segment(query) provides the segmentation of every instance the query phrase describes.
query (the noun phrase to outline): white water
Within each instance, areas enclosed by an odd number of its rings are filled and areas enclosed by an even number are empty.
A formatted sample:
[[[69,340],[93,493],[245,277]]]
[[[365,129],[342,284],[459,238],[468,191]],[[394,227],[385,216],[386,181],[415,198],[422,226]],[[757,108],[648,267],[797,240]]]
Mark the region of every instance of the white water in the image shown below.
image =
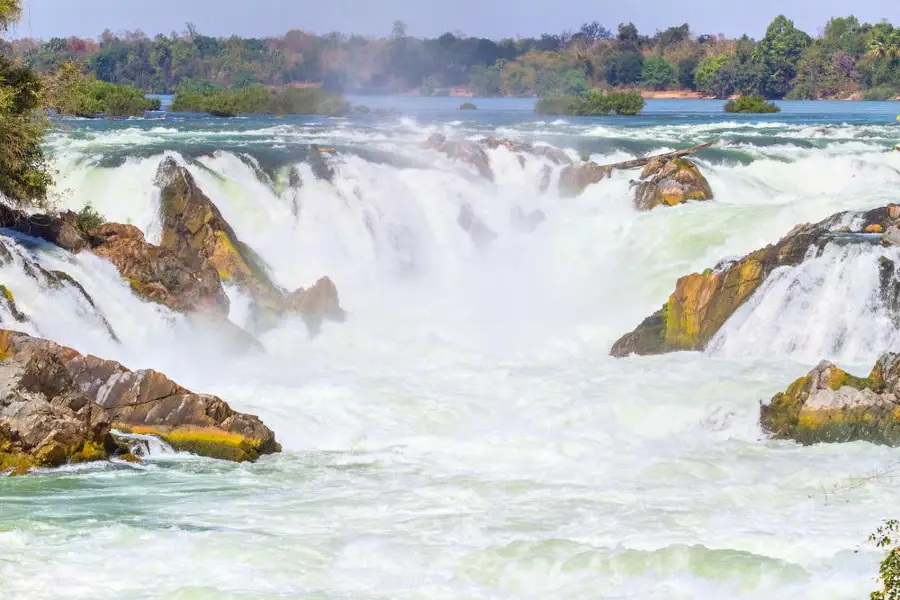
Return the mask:
[[[200,160],[189,169],[245,242],[258,251],[284,286],[308,285],[324,273],[334,278],[351,318],[311,341],[300,323],[288,322],[262,336],[268,357],[226,356],[212,334],[200,334],[165,309],[136,300],[111,266],[87,254],[74,257],[49,248],[21,248],[49,269],[63,269],[84,285],[123,343],[114,343],[67,290],[49,293],[13,264],[0,268],[0,277],[43,336],[135,367],[157,367],[192,389],[220,394],[238,409],[258,414],[274,429],[286,452],[249,466],[161,455],[138,467],[120,464],[80,467],[0,483],[0,597],[33,599],[518,598],[863,598],[873,588],[878,554],[864,543],[872,528],[895,513],[898,483],[890,473],[859,481],[894,464],[896,451],[863,444],[804,447],[766,440],[757,425],[758,404],[825,357],[866,368],[897,336],[871,294],[879,251],[839,248],[770,280],[723,330],[710,352],[615,360],[607,356],[611,343],[664,303],[678,277],[774,241],[797,223],[900,200],[900,158],[864,145],[856,151],[765,146],[750,165],[703,162],[718,200],[640,214],[631,209],[626,174],[569,201],[537,193],[541,162],[530,158],[524,169],[503,149],[490,153],[497,183],[484,184],[464,167],[413,146],[428,133],[407,123],[407,139],[388,132],[365,137],[342,125],[315,135],[284,129],[263,134],[282,142],[293,137],[348,139],[424,163],[403,169],[345,154],[333,186],[313,180],[305,164],[303,189],[272,192],[230,148]],[[153,178],[162,153],[109,169],[90,165],[92,144],[139,144],[154,136],[176,140],[193,133],[136,130],[98,135],[94,140],[57,139],[65,205],[77,209],[89,200],[110,219],[133,222],[153,241],[159,234]],[[456,222],[464,204],[498,236],[491,244],[477,244]],[[548,218],[531,234],[515,228],[509,216],[514,208],[542,210]],[[662,126],[633,130],[665,147],[682,128]],[[838,133],[790,129],[801,140]],[[240,297],[233,296],[232,319],[242,322]]]

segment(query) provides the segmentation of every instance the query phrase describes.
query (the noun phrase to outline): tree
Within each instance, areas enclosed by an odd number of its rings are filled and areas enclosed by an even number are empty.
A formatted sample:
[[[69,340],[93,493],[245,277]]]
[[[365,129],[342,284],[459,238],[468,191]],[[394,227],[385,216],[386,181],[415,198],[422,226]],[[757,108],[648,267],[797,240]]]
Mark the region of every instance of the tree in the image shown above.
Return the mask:
[[[579,31],[580,34],[593,41],[600,40],[605,40],[612,39],[613,35],[607,28],[603,26],[597,21],[595,21],[588,23],[583,23]]]
[[[766,34],[759,46],[754,57],[760,68],[760,92],[768,97],[783,97],[789,92],[791,82],[796,75],[796,69],[803,51],[810,45],[811,41],[809,35],[795,27],[793,22],[781,14],[772,21],[767,29]]]
[[[650,56],[644,60],[642,71],[642,79],[645,85],[656,90],[662,90],[674,84],[678,78],[678,73],[674,67],[666,60],[660,56]]]
[[[678,64],[678,81],[682,88],[689,89],[695,89],[695,76],[700,60],[697,56],[682,59]]]
[[[639,52],[633,51],[619,52],[610,55],[606,60],[604,64],[605,76],[607,82],[613,85],[625,85],[637,83],[641,80],[643,73],[643,65],[644,61],[643,57]]]
[[[624,52],[629,51],[636,51],[640,50],[641,44],[641,37],[638,32],[637,26],[630,22],[626,24],[620,24],[618,27],[617,42],[618,40],[619,49]]]
[[[714,56],[709,56],[703,59],[699,64],[696,70],[694,81],[696,89],[708,93],[714,93],[716,81],[719,71],[723,68],[729,57],[725,54]]]

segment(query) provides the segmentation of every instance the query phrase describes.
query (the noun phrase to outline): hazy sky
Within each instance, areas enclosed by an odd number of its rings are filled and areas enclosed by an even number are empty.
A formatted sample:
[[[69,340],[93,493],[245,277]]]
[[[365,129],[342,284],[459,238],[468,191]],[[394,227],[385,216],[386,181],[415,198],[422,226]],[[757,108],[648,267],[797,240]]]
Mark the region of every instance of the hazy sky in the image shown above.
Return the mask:
[[[894,0],[755,0],[748,2],[741,0],[605,0],[202,0],[23,0],[26,7],[25,16],[13,35],[38,37],[69,36],[96,37],[106,28],[116,31],[139,28],[151,35],[183,30],[185,22],[194,22],[202,33],[219,36],[236,33],[245,36],[277,35],[293,28],[321,33],[336,30],[367,35],[388,35],[395,18],[407,22],[409,34],[419,36],[458,30],[470,35],[498,38],[575,29],[584,21],[597,20],[614,30],[618,23],[632,21],[646,34],[687,20],[695,33],[749,34],[760,38],[769,20],[783,12],[806,31],[815,34],[830,16],[842,16],[851,11],[862,20],[875,21],[885,18],[900,25],[900,2]]]

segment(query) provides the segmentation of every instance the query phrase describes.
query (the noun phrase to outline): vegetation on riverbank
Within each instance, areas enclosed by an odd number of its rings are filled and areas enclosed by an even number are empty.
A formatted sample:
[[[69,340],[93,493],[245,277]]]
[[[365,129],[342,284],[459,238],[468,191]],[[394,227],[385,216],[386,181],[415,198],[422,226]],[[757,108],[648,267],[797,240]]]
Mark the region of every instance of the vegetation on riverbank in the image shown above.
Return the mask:
[[[222,88],[243,88],[254,85],[279,86],[295,82],[316,82],[326,89],[351,93],[401,93],[418,89],[423,95],[443,95],[468,91],[478,96],[546,96],[550,91],[577,95],[592,87],[635,87],[647,90],[687,90],[724,98],[736,94],[798,99],[842,97],[881,99],[900,97],[900,30],[887,22],[865,23],[854,17],[832,18],[817,36],[801,31],[787,17],[777,16],[759,41],[745,35],[736,39],[693,31],[687,22],[650,34],[641,33],[633,23],[624,23],[613,32],[597,22],[583,24],[577,31],[496,40],[446,33],[433,39],[409,36],[405,23],[396,22],[389,37],[373,38],[337,33],[319,35],[295,30],[271,38],[219,38],[203,35],[190,23],[182,33],[149,37],[139,31],[116,35],[107,30],[97,39],[14,40],[9,50],[43,72],[52,72],[68,59],[85,64],[99,80],[130,85],[147,92],[172,93],[186,81],[205,81]]]
[[[643,108],[646,102],[638,91],[606,92],[598,90],[591,90],[581,95],[552,93],[540,99],[535,107],[535,113],[547,115],[598,116],[606,115],[611,113],[619,115],[637,115]]]
[[[295,114],[318,115],[342,115],[350,112],[350,105],[341,94],[317,88],[286,88],[278,90],[270,90],[265,87],[256,85],[240,89],[180,89],[174,99],[172,105],[172,110],[186,112],[206,112],[216,116],[232,116],[242,114]]]
[[[74,116],[90,118],[103,114],[114,117],[141,116],[147,111],[160,109],[161,103],[159,99],[146,98],[143,92],[132,87],[97,80],[85,74],[80,66],[69,60],[59,66],[57,70],[44,77],[44,105],[60,115]]]
[[[781,108],[771,102],[768,102],[762,95],[758,95],[741,96],[729,100],[724,107],[724,111],[730,113],[755,113],[759,114],[780,112]]]

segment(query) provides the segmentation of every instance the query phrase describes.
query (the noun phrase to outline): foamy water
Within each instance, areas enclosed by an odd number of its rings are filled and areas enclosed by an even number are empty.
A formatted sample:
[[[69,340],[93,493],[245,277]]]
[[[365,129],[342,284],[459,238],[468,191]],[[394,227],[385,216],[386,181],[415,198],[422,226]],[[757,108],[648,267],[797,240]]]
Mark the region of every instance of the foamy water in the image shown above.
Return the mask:
[[[467,120],[428,117],[427,112],[383,121],[231,121],[73,125],[53,136],[62,205],[77,209],[89,201],[110,219],[134,223],[153,241],[160,235],[154,170],[166,154],[186,164],[244,241],[264,257],[279,284],[297,288],[327,273],[335,280],[350,318],[310,340],[300,321],[261,334],[267,357],[227,356],[212,332],[200,331],[166,309],[136,300],[111,266],[90,255],[74,256],[24,240],[9,243],[17,257],[0,275],[32,322],[23,329],[134,367],[157,367],[188,388],[219,394],[237,409],[257,413],[274,430],[286,451],[249,466],[156,451],[143,465],[103,463],[0,481],[0,594],[3,598],[97,600],[326,599],[863,598],[873,589],[879,555],[864,540],[883,519],[896,517],[896,451],[860,443],[806,447],[766,440],[757,423],[760,403],[825,357],[864,372],[899,334],[872,293],[882,249],[831,247],[813,262],[777,273],[725,327],[707,352],[612,359],[608,347],[664,302],[678,277],[775,241],[799,222],[819,220],[835,212],[900,202],[900,153],[883,154],[897,126],[783,115],[762,123],[695,117],[688,123],[650,112],[643,121],[538,120],[526,113],[486,113]],[[506,149],[488,152],[497,182],[488,185],[469,168],[418,146],[433,131],[473,139],[492,134],[551,143],[608,162],[718,137],[717,150],[697,157],[717,196],[717,201],[637,214],[631,207],[627,172],[571,200],[537,192],[544,162],[530,156],[523,167]],[[49,291],[22,272],[25,259],[68,272],[83,284],[122,342],[115,343],[71,290]],[[339,150],[334,183],[315,180],[302,148],[309,143],[335,143]],[[491,242],[474,238],[456,223],[466,209],[495,234]],[[512,215],[540,209],[547,218],[533,231],[522,228]],[[244,325],[243,299],[232,290],[232,320]],[[303,187],[289,186],[289,169],[299,171]]]

